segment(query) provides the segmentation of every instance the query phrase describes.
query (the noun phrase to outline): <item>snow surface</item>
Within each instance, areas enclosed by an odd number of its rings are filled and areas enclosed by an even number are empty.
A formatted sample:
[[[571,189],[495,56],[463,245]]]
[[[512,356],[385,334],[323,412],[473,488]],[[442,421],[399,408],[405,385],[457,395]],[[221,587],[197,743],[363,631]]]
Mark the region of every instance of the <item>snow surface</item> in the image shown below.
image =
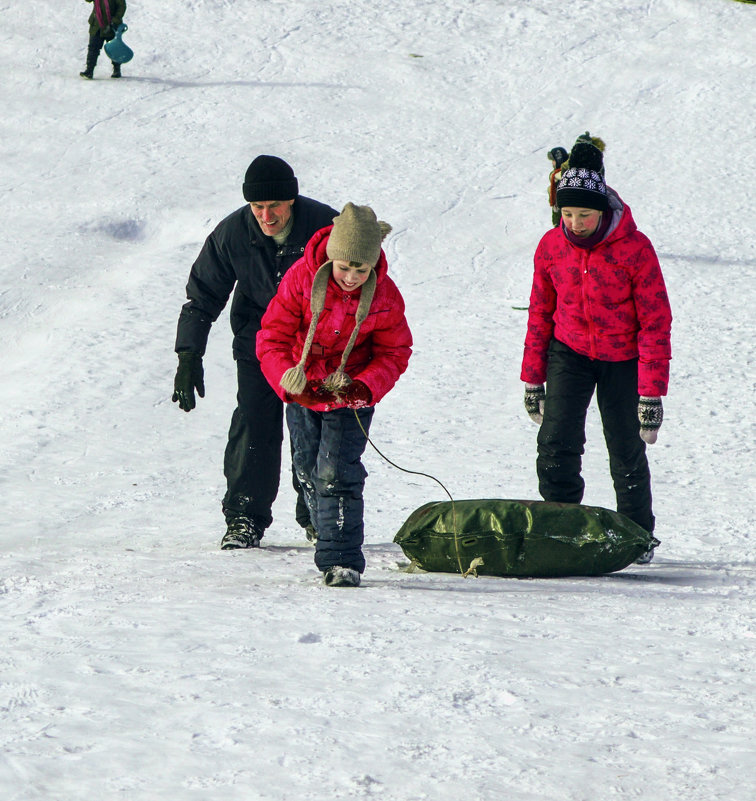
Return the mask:
[[[179,3],[128,3],[126,40],[137,54],[117,83],[103,57],[94,82],[82,81],[89,7],[77,0],[0,3],[2,186],[0,453],[3,513],[0,546],[0,797],[6,801],[211,801],[381,798],[387,801],[590,801],[610,799],[744,801],[756,797],[754,497],[754,127],[756,7],[727,0],[371,0],[185,0]],[[536,498],[535,429],[523,410],[519,368],[534,246],[551,221],[545,195],[549,147],[570,144],[586,129],[605,138],[607,174],[660,254],[674,310],[672,380],[659,441],[650,451],[660,547],[654,564],[595,579],[526,580],[407,574],[393,536],[412,510],[445,494],[430,480],[401,473],[368,450],[366,575],[359,591],[324,588],[293,516],[293,494],[285,477],[263,550],[221,553],[222,455],[236,391],[227,312],[214,327],[205,363],[207,396],[189,416],[171,403],[175,326],[191,262],[216,222],[242,204],[240,186],[248,162],[259,153],[276,153],[294,164],[303,192],[340,208],[346,201],[370,204],[395,227],[388,244],[389,267],[405,297],[416,344],[408,372],[378,409],[372,433],[377,446],[398,465],[436,475],[456,498]],[[614,506],[597,413],[589,414],[585,503]]]

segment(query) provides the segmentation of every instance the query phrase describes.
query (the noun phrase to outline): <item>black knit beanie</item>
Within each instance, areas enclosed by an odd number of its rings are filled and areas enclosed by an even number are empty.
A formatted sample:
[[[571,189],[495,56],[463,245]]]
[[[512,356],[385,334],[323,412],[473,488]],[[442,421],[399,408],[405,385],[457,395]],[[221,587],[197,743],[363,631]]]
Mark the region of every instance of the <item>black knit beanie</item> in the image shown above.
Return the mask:
[[[260,155],[252,161],[246,172],[243,187],[243,196],[247,202],[260,202],[295,199],[298,194],[298,182],[290,165],[278,157],[267,155]]]
[[[559,182],[556,194],[556,203],[558,208],[571,207],[585,208],[606,211],[609,207],[606,187],[600,174],[593,170],[577,167],[570,167]]]

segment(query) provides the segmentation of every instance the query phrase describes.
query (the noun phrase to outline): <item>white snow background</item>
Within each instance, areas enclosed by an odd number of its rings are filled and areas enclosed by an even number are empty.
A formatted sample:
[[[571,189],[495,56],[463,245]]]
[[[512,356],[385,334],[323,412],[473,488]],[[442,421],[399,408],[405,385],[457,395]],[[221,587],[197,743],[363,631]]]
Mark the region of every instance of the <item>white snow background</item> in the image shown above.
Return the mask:
[[[92,82],[82,81],[90,6],[79,0],[0,3],[1,196],[0,337],[3,352],[0,391],[0,797],[6,801],[201,801],[344,799],[514,801],[747,801],[756,797],[754,495],[754,212],[756,7],[727,0],[372,0],[239,0],[129,1],[125,40],[137,54],[118,83],[103,55]],[[248,162],[261,152],[279,155],[293,164],[303,193],[341,208],[346,201],[370,205],[395,227],[386,250],[416,342],[409,369],[376,411],[372,439],[397,465],[435,475],[456,498],[536,498],[535,427],[524,413],[520,368],[534,248],[549,225],[547,149],[570,145],[586,129],[606,140],[606,172],[660,255],[674,313],[671,383],[658,443],[649,449],[660,545],[654,563],[598,578],[523,580],[402,573],[406,560],[392,537],[415,507],[446,496],[434,482],[395,470],[370,448],[366,454],[366,573],[360,590],[324,588],[293,514],[287,438],[281,491],[262,550],[221,553],[222,456],[236,389],[227,311],[214,327],[205,361],[207,396],[190,415],[171,404],[176,323],[190,267],[211,228],[242,203],[241,185]],[[585,503],[613,507],[614,499],[598,414],[589,413]]]

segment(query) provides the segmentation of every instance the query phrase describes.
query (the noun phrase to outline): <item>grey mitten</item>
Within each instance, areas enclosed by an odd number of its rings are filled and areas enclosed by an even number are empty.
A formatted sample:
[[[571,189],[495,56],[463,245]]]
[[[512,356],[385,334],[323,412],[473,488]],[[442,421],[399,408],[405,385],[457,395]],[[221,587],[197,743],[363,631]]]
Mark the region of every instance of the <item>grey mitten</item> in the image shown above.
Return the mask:
[[[530,417],[536,424],[541,425],[543,421],[543,417],[546,394],[544,384],[534,385],[526,383],[524,400],[524,404],[527,412]]]
[[[646,443],[651,444],[656,443],[658,432],[663,420],[663,409],[661,397],[640,396],[638,407],[638,416],[640,423],[640,436]]]

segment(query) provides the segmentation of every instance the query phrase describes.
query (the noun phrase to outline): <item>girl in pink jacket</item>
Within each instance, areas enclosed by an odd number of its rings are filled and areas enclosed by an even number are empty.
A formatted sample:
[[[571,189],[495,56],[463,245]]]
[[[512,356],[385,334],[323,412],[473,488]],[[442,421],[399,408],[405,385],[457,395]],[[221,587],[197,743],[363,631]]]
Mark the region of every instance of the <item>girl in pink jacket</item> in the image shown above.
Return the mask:
[[[363,491],[366,472],[361,462],[375,406],[392,387],[406,369],[411,352],[412,339],[404,314],[404,300],[387,272],[387,262],[380,244],[391,227],[379,221],[371,208],[348,203],[332,225],[317,232],[308,243],[303,258],[288,270],[266,312],[257,339],[257,353],[265,378],[285,403],[295,471],[303,490],[316,533],[315,562],[329,586],[358,586],[365,566],[362,545],[364,537]]]
[[[545,234],[537,247],[521,378],[526,383],[525,406],[531,418],[539,424],[537,468],[540,495],[547,501],[581,503],[584,487],[581,470],[587,408],[596,390],[617,500],[617,509],[651,533],[654,529],[650,476],[644,445],[655,442],[663,415],[661,398],[667,393],[669,375],[671,312],[662,273],[652,243],[636,227],[629,207],[605,184],[602,177],[603,157],[600,150],[590,143],[577,143],[570,152],[569,167],[558,184],[556,195],[562,223]],[[650,562],[653,550],[638,561]]]

